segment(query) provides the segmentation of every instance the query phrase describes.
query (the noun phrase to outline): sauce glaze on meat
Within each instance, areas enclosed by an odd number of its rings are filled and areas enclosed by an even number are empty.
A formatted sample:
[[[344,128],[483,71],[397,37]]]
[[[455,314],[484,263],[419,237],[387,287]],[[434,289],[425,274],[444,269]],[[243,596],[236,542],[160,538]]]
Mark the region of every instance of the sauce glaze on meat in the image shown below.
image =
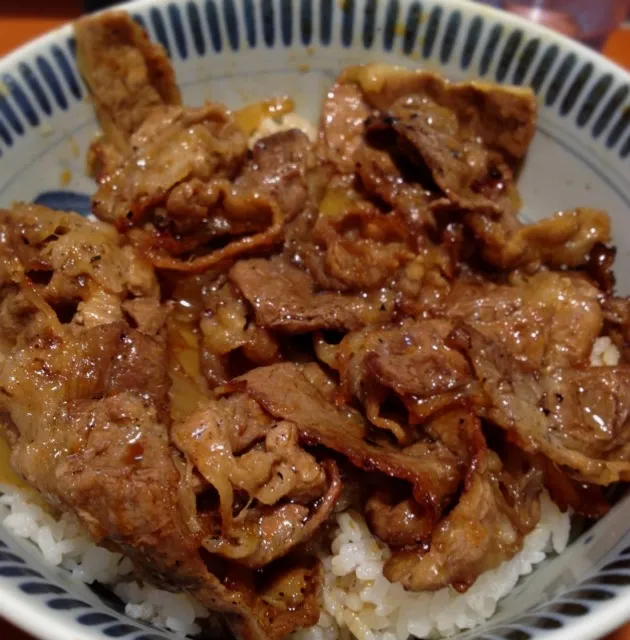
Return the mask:
[[[531,91],[473,82],[454,84],[428,72],[371,65],[346,69],[325,97],[317,140],[293,129],[262,138],[251,148],[237,116],[221,104],[184,107],[166,56],[125,13],[109,13],[76,24],[78,60],[103,130],[88,153],[90,169],[98,184],[92,203],[98,222],[24,203],[0,214],[0,407],[15,469],[56,507],[74,511],[96,541],[129,554],[139,572],[163,587],[192,593],[244,640],[275,640],[318,621],[323,576],[316,552],[326,546],[334,513],[350,507],[363,513],[372,532],[393,550],[384,573],[410,590],[467,589],[481,573],[516,554],[540,517],[539,496],[545,486],[559,506],[596,518],[607,511],[601,487],[630,479],[630,316],[628,299],[614,297],[609,219],[604,212],[584,208],[562,211],[531,225],[519,221],[520,198],[513,178],[535,132],[536,103]],[[608,334],[623,354],[617,366],[591,367],[589,357],[596,338]]]

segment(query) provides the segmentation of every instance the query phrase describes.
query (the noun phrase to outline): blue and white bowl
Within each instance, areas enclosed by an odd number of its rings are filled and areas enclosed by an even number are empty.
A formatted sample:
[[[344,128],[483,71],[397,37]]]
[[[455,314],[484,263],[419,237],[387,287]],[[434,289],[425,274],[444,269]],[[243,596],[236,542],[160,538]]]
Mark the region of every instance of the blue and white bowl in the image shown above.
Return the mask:
[[[555,33],[472,2],[459,0],[175,0],[168,2],[137,1],[126,7],[170,53],[186,103],[194,104],[210,98],[234,106],[279,94],[291,94],[300,114],[315,120],[324,93],[343,66],[374,61],[429,68],[457,80],[478,77],[491,81],[531,86],[541,104],[537,132],[519,182],[525,203],[525,216],[533,219],[582,204],[607,209],[613,221],[619,290],[630,294],[630,75],[590,50]],[[85,151],[98,126],[76,67],[72,31],[70,25],[37,40],[0,61],[0,206],[16,200],[35,200],[53,207],[87,212],[94,185],[85,175]],[[630,618],[630,499],[621,499],[609,514],[574,542],[564,554],[548,561],[518,585],[487,624],[459,637],[518,640],[544,636],[556,640],[585,640],[598,637]],[[123,638],[127,640],[160,640],[175,636],[128,619],[109,593],[73,582],[68,575],[45,564],[33,546],[16,539],[0,526],[0,613],[34,635],[47,640]]]

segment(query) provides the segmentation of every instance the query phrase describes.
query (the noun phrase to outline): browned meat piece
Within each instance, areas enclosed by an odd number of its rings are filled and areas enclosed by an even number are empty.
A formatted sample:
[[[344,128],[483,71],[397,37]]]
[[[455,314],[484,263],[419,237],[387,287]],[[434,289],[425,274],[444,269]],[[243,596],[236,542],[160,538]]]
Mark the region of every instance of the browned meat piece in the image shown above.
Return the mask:
[[[432,438],[442,443],[458,460],[463,465],[469,467],[473,462],[475,456],[486,447],[485,440],[478,417],[472,412],[469,406],[461,408],[455,408],[447,412],[440,413],[428,421],[424,423],[423,427]]]
[[[289,261],[308,270],[318,288],[348,292],[357,291],[364,292],[380,288],[385,292],[383,285],[388,284],[398,271],[413,258],[417,242],[404,217],[396,211],[385,213],[365,196],[351,176],[335,176],[327,183],[316,211],[309,209],[287,226],[284,253]]]
[[[55,211],[36,205],[16,204],[11,211],[0,211],[0,227],[3,231],[0,247],[5,261],[5,274],[0,274],[5,286],[10,284],[21,289],[20,299],[33,291],[40,303],[34,302],[31,295],[30,309],[42,303],[49,305],[46,311],[56,315],[60,322],[89,327],[121,320],[127,316],[133,317],[141,331],[156,335],[164,322],[164,313],[160,305],[158,284],[152,268],[132,247],[123,246],[123,240],[114,229],[106,225],[89,221],[77,214]],[[13,314],[11,307],[15,304],[2,301],[0,305],[6,306],[7,318]]]
[[[320,445],[341,453],[354,465],[362,469],[379,472],[409,482],[412,486],[412,493],[415,500],[438,514],[444,506],[446,499],[456,491],[460,477],[457,462],[453,455],[439,443],[427,441],[414,444],[412,449],[406,450],[385,443],[375,444],[368,442],[366,426],[358,416],[336,408],[306,379],[299,366],[292,363],[283,363],[253,370],[229,384],[227,390],[243,388],[272,415],[279,419],[290,420],[297,425],[300,441],[307,445]]]
[[[201,274],[213,268],[221,268],[242,256],[271,249],[282,241],[284,226],[283,215],[276,201],[263,195],[255,193],[244,195],[232,190],[228,183],[219,180],[206,188],[199,183],[214,202],[220,201],[221,209],[208,219],[204,219],[203,225],[196,234],[191,233],[184,237],[174,236],[167,232],[160,232],[155,229],[145,230],[132,229],[129,234],[135,244],[149,256],[154,266],[159,269],[190,274]]]
[[[258,443],[237,457],[233,442],[242,445],[242,437],[234,438],[232,434],[233,397],[213,403],[173,427],[172,434],[175,443],[219,495],[219,508],[201,514],[204,546],[207,550],[253,568],[259,568],[288,553],[293,547],[309,538],[331,513],[341,489],[338,471],[333,463],[321,465],[308,453],[299,447],[297,430],[294,424],[287,422],[268,427]],[[244,506],[234,518],[236,492],[245,493],[248,504],[255,500],[259,507]],[[237,402],[247,402],[247,397],[237,396]]]
[[[407,321],[393,328],[371,329],[349,334],[341,343],[337,357],[337,361],[344,390],[347,396],[359,398],[365,409],[366,417],[376,426],[391,431],[401,443],[407,442],[414,437],[415,429],[410,426],[409,422],[422,422],[435,413],[471,400],[480,390],[465,358],[456,350],[450,348],[443,342],[453,326],[447,319],[419,322]],[[409,415],[397,416],[387,415],[387,405],[393,394],[400,398],[409,414],[414,417],[410,420]]]
[[[249,306],[236,287],[223,274],[217,277],[215,271],[204,274],[179,278],[171,296],[173,303],[168,323],[173,330],[169,335],[169,344],[172,348],[174,368],[171,373],[184,397],[183,401],[179,402],[179,396],[172,398],[180,420],[200,403],[190,399],[198,396],[202,400],[209,394],[211,389],[254,366],[271,364],[281,359],[280,345],[276,336],[252,322]]]
[[[530,453],[541,453],[551,460],[572,470],[576,478],[584,482],[604,484],[630,479],[630,430],[628,398],[630,398],[630,367],[623,365],[616,367],[598,367],[582,369],[557,369],[541,375],[525,363],[517,361],[497,343],[469,326],[461,324],[449,335],[448,342],[468,356],[491,403],[490,408],[482,411],[490,420],[509,432],[510,436],[521,448]]]
[[[92,201],[95,215],[123,229],[141,225],[129,234],[133,242],[161,269],[198,273],[246,252],[268,247],[278,242],[282,234],[283,215],[277,204],[268,195],[236,191],[230,182],[243,164],[247,150],[246,138],[231,116],[219,105],[207,104],[197,109],[170,107],[151,113],[131,139],[133,151],[125,155],[113,172],[102,178],[99,188]]]
[[[385,564],[384,573],[389,580],[400,583],[407,589],[414,591],[434,591],[450,585],[460,592],[466,591],[481,573],[514,556],[522,547],[524,536],[534,528],[540,517],[538,499],[542,486],[541,473],[534,468],[523,473],[511,473],[502,467],[500,459],[492,452],[487,450],[478,454],[476,462],[470,468],[463,493],[455,507],[438,525],[432,536],[430,549],[426,552],[422,549],[396,551]]]
[[[485,284],[457,284],[444,301],[442,312],[450,318],[458,318],[467,322],[493,340],[497,340],[517,358],[528,362],[537,368],[573,366],[587,363],[595,340],[600,334],[603,322],[598,290],[583,278],[560,272],[540,272],[516,286]]]
[[[395,213],[384,214],[371,204],[365,201],[350,202],[347,208],[335,214],[328,212],[324,214],[320,205],[320,214],[312,230],[312,238],[322,249],[326,272],[346,290],[365,291],[372,290],[388,282],[401,267],[413,259],[414,242],[403,219]]]
[[[587,263],[590,253],[596,245],[609,242],[610,238],[610,221],[607,214],[599,210],[588,208],[578,208],[573,210],[557,212],[553,217],[545,219],[531,225],[523,227],[520,233],[525,243],[538,253],[542,262],[552,267],[559,268],[574,268],[579,267]]]
[[[515,159],[523,158],[535,132],[536,102],[534,94],[529,88],[508,87],[478,82],[453,83],[433,73],[421,70],[412,70],[380,64],[368,64],[363,66],[346,68],[339,79],[340,84],[358,85],[369,103],[381,111],[388,111],[398,99],[410,96],[425,96],[439,105],[456,113],[461,126],[465,128],[470,137],[479,137],[487,147]]]
[[[432,515],[423,505],[419,504],[411,497],[405,497],[410,493],[403,487],[394,484],[379,488],[365,503],[365,517],[373,533],[384,542],[395,548],[406,548],[428,545],[435,525]],[[469,468],[473,463],[475,458],[486,446],[479,419],[467,409],[456,409],[439,414],[434,418],[423,424],[423,428],[435,441],[439,442],[453,454],[462,468]],[[404,449],[408,453],[413,452],[416,445]]]
[[[458,222],[446,226],[442,232],[439,243],[428,240],[418,251],[414,259],[405,265],[396,276],[395,283],[397,294],[397,308],[404,314],[413,318],[425,318],[438,316],[444,300],[449,294],[456,281],[468,280],[462,272],[463,266],[460,254],[463,243],[463,230]]]
[[[482,245],[482,255],[491,264],[501,269],[512,269],[522,265],[527,266],[529,271],[535,271],[543,263],[555,268],[577,268],[588,264],[591,252],[597,247],[610,241],[610,220],[604,212],[588,208],[578,208],[574,210],[560,212],[551,217],[529,225],[506,225],[505,218],[497,219],[487,215],[472,213],[465,215],[466,222]]]
[[[92,200],[93,210],[96,216],[121,228],[126,228],[151,220],[160,228],[170,225],[179,233],[189,232],[198,228],[211,207],[216,206],[219,194],[205,193],[211,180],[233,177],[242,164],[247,149],[245,137],[224,108],[217,105],[208,104],[199,108],[186,108],[174,107],[152,114],[131,138],[132,150],[114,172],[103,180]],[[154,210],[159,207],[166,207],[167,212],[161,214],[163,221]],[[188,200],[183,208],[177,206],[182,195]]]
[[[427,543],[430,539],[435,524],[433,514],[427,513],[427,509],[410,497],[401,500],[401,492],[398,487],[387,490],[380,490],[373,494],[367,501],[364,508],[364,514],[370,529],[376,537],[392,547],[397,548],[411,547]]]
[[[380,309],[380,302],[377,297],[368,298],[329,292],[315,292],[312,280],[307,273],[296,267],[291,266],[280,257],[269,260],[259,259],[241,260],[229,271],[229,277],[255,309],[256,321],[259,326],[289,333],[302,333],[322,329],[351,330],[370,324],[387,320],[388,314]]]
[[[165,350],[155,341],[119,323],[83,331],[76,339],[68,329],[48,337],[44,332],[14,349],[0,371],[1,404],[11,417],[14,445],[12,460],[15,467],[54,504],[75,511],[96,541],[125,552],[152,582],[169,590],[190,592],[210,608],[225,615],[234,632],[249,640],[280,639],[300,625],[311,625],[317,621],[321,568],[294,559],[290,575],[283,571],[286,597],[268,601],[263,599],[279,578],[273,574],[262,575],[260,593],[255,590],[252,577],[232,567],[201,556],[199,531],[190,528],[198,520],[195,511],[186,513],[184,497],[192,490],[176,469],[174,453],[169,446],[165,367]],[[291,615],[296,601],[302,610]]]
[[[355,168],[354,154],[361,142],[365,127],[365,121],[372,111],[370,107],[366,102],[360,88],[351,84],[342,84],[338,83],[328,92],[322,108],[320,119],[320,126],[316,150],[317,156],[321,161],[330,163],[336,171],[342,174],[350,174],[354,172]]]
[[[552,499],[561,510],[565,511],[570,507],[575,513],[590,519],[598,519],[604,516],[610,509],[610,504],[604,494],[604,487],[578,482],[570,477],[567,472],[550,460],[541,455],[533,457],[534,463],[540,467],[544,473],[546,487]]]
[[[108,141],[120,152],[130,151],[130,138],[154,109],[170,105],[179,105],[181,100],[172,69],[163,47],[149,41],[147,34],[126,12],[110,12],[94,17],[85,17],[75,24],[78,66],[87,85],[102,129]]]
[[[591,250],[588,256],[585,267],[586,272],[601,291],[608,295],[612,295],[616,281],[613,269],[617,250],[616,247],[607,246],[602,243],[596,243]]]
[[[256,569],[260,569],[285,556],[298,546],[311,541],[321,527],[331,516],[336,503],[341,493],[341,483],[338,470],[333,462],[325,461],[322,465],[328,473],[328,485],[324,494],[319,497],[318,501],[307,505],[288,501],[269,507],[262,505],[245,509],[240,512],[238,525],[232,527],[226,536],[222,537],[215,518],[208,517],[202,512],[201,519],[204,524],[203,546],[210,552],[232,560],[239,564]]]
[[[499,153],[489,151],[479,136],[469,129],[467,123],[461,124],[456,113],[439,105],[424,94],[402,98],[393,104],[386,114],[371,120],[368,125],[368,134],[391,130],[398,136],[391,144],[401,154],[406,153],[411,167],[407,173],[423,178],[422,162],[426,165],[431,178],[424,178],[424,187],[429,193],[438,189],[453,205],[465,210],[494,212],[500,216],[503,212],[512,213],[517,208],[518,198],[513,195],[513,178],[510,170]],[[429,204],[432,197],[424,195],[424,200]],[[436,205],[443,206],[439,199]]]
[[[253,366],[271,364],[281,359],[280,346],[276,337],[267,330],[250,321],[250,311],[247,303],[235,286],[229,281],[219,286],[213,286],[204,297],[204,306],[199,324],[202,334],[201,353],[204,373],[212,387],[228,381],[233,370],[231,362],[235,356],[242,367],[245,361]]]
[[[308,189],[306,173],[314,164],[315,160],[311,150],[311,144],[307,136],[296,128],[263,138],[256,143],[252,151],[252,157],[245,166],[235,184],[236,189],[245,193],[250,191],[266,193],[270,197],[276,199],[287,222],[303,210],[307,203]]]
[[[124,323],[112,323],[83,331],[74,336],[71,328],[48,328],[48,336],[42,331],[30,336],[22,336],[6,358],[0,371],[0,385],[3,407],[9,411],[20,438],[20,445],[13,451],[14,464],[28,480],[46,494],[58,497],[60,479],[53,470],[61,461],[56,458],[62,450],[69,454],[82,448],[90,434],[90,414],[102,410],[91,401],[96,398],[131,394],[121,402],[142,408],[144,402],[156,421],[162,417],[167,387],[160,372],[164,364],[164,354],[161,345],[151,338],[129,329]],[[70,428],[63,413],[66,405],[69,412],[76,417],[76,428]],[[121,439],[117,444],[120,450],[129,440]],[[141,443],[136,447],[130,446],[130,450],[141,450],[145,444]],[[136,402],[134,392],[145,396]],[[120,419],[126,419],[123,410]],[[126,428],[133,430],[131,422]]]
[[[366,141],[360,145],[354,155],[357,174],[360,178],[363,188],[378,201],[382,201],[401,214],[411,232],[420,239],[424,239],[421,234],[428,229],[434,229],[436,225],[434,212],[450,205],[450,201],[439,193],[431,178],[424,167],[412,164],[393,135],[387,135],[387,130],[377,131],[373,123]]]

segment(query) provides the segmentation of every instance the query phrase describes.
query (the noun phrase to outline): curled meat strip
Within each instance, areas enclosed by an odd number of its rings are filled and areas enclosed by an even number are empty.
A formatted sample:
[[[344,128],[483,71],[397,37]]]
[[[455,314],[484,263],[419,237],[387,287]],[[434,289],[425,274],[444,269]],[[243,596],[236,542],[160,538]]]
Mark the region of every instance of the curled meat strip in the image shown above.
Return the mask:
[[[340,493],[339,473],[332,461],[321,465],[308,453],[299,447],[296,426],[289,422],[269,426],[257,438],[243,442],[242,436],[234,437],[232,430],[233,409],[231,399],[222,399],[205,407],[182,422],[174,425],[172,435],[175,443],[218,494],[220,508],[200,514],[205,547],[210,551],[255,568],[264,566],[312,535],[330,513]],[[245,506],[234,515],[236,495],[239,491],[247,496],[247,502],[257,501],[260,508]],[[247,451],[240,452],[234,447],[247,443]],[[316,502],[318,506],[311,509],[306,505]]]
[[[170,105],[180,105],[181,97],[166,53],[161,46],[150,41],[147,34],[126,12],[111,12],[96,19],[86,18],[78,21],[75,26],[78,67],[88,87],[99,122],[107,140],[118,152],[125,153],[130,149],[130,138],[152,111]]]
[[[468,400],[476,393],[477,384],[471,373],[467,362],[458,351],[447,346],[444,341],[453,326],[447,319],[421,322],[406,321],[397,326],[380,329],[368,329],[350,334],[341,342],[337,354],[337,360],[344,391],[348,397],[354,396],[362,402],[367,417],[373,425],[391,431],[399,442],[406,443],[415,436],[407,415],[389,417],[383,414],[383,408],[392,394],[400,398],[408,412],[414,415],[412,422],[422,422],[436,412]]]
[[[257,324],[264,328],[273,329],[287,333],[302,333],[322,329],[355,329],[371,323],[386,320],[389,314],[387,309],[383,309],[378,296],[367,297],[328,292],[316,292],[311,277],[305,272],[276,257],[270,260],[262,259],[241,260],[229,271],[229,277],[254,308]]]
[[[259,367],[227,384],[226,391],[242,389],[264,407],[267,412],[279,419],[290,420],[297,425],[300,442],[309,445],[320,445],[338,452],[345,457],[355,466],[368,471],[374,470],[408,482],[411,486],[414,499],[428,509],[433,516],[441,511],[447,500],[457,489],[460,478],[457,460],[450,451],[439,442],[430,440],[417,442],[407,449],[396,447],[386,442],[372,443],[363,421],[356,415],[337,409],[307,378],[299,366],[291,363],[282,363],[265,367]]]
[[[199,227],[213,202],[212,192],[206,193],[210,179],[231,178],[240,166],[247,148],[245,137],[224,108],[218,105],[208,104],[198,108],[171,107],[151,113],[131,138],[131,152],[124,157],[120,165],[102,180],[93,200],[93,211],[100,219],[113,223],[120,229],[140,224],[150,219],[159,227],[166,224],[179,233],[185,233]],[[164,206],[170,214],[162,221],[160,211],[154,210]],[[183,211],[176,205],[184,197],[188,205]],[[199,204],[196,217],[192,208],[195,202]]]
[[[434,591],[450,584],[460,592],[465,592],[481,573],[514,556],[522,547],[524,536],[534,528],[540,517],[538,496],[542,488],[542,476],[538,470],[532,469],[524,473],[508,472],[495,453],[486,449],[478,454],[467,475],[463,492],[456,506],[437,526],[432,536],[430,550],[418,549],[396,551],[386,563],[384,573],[389,580],[401,583],[405,588],[416,591]]]
[[[521,448],[532,453],[540,452],[553,461],[572,470],[575,476],[583,481],[598,484],[606,484],[630,478],[630,449],[627,425],[629,411],[627,402],[630,380],[630,370],[626,365],[580,369],[556,369],[544,374],[537,373],[528,365],[516,360],[499,345],[470,326],[459,324],[449,336],[447,342],[467,355],[491,403],[487,413],[488,418],[508,432]]]
[[[370,105],[382,111],[388,111],[397,100],[406,96],[425,95],[441,107],[454,111],[463,127],[481,138],[488,147],[516,159],[523,157],[535,132],[536,101],[531,91],[517,87],[507,87],[479,82],[453,83],[433,73],[422,70],[413,70],[381,64],[368,64],[361,66],[346,68],[338,80],[341,84],[357,85]]]

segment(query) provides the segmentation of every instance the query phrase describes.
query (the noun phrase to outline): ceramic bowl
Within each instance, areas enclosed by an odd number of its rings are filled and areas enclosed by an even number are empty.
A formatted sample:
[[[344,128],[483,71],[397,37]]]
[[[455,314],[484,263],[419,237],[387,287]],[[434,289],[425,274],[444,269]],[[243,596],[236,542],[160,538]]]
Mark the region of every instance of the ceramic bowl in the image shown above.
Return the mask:
[[[315,119],[324,93],[344,65],[375,61],[427,68],[457,80],[479,77],[488,81],[531,86],[540,104],[537,133],[519,180],[527,217],[532,219],[578,205],[604,207],[611,215],[618,252],[617,271],[620,292],[630,294],[630,75],[590,50],[555,33],[466,0],[182,0],[159,2],[141,0],[126,7],[170,53],[186,103],[195,104],[210,99],[234,106],[278,94],[291,94],[300,114]],[[39,201],[53,207],[87,211],[94,184],[85,175],[85,151],[98,126],[75,64],[72,31],[70,25],[43,37],[0,60],[0,206],[17,199]],[[630,618],[630,497],[619,501],[609,515],[576,539],[563,555],[549,560],[518,585],[487,624],[459,637],[516,640],[544,637],[556,640],[585,640],[598,637]],[[126,640],[161,640],[175,636],[124,617],[123,609],[105,590],[74,583],[62,572],[45,565],[33,546],[15,539],[0,527],[0,613],[36,636],[50,640],[122,638]]]

